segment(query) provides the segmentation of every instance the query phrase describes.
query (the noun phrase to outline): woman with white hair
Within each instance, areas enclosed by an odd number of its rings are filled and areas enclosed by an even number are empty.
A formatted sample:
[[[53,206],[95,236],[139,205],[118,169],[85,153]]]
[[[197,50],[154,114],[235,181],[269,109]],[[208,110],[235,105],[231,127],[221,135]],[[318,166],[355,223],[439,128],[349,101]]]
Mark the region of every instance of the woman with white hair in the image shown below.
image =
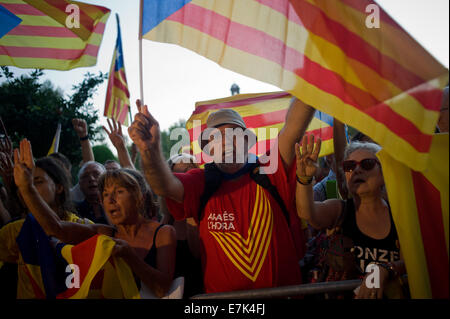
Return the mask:
[[[367,265],[372,264],[377,264],[379,272],[379,283],[367,287],[365,278],[357,293],[356,298],[364,298],[379,299],[383,297],[383,291],[390,280],[405,272],[404,263],[401,259],[397,233],[391,214],[389,205],[384,196],[384,182],[381,165],[376,156],[381,147],[377,144],[365,142],[353,142],[346,147],[342,165],[349,194],[349,200],[330,199],[323,202],[314,202],[313,197],[312,181],[317,169],[317,161],[321,145],[320,138],[315,144],[313,135],[308,139],[306,135],[302,141],[302,145],[296,144],[297,170],[296,204],[298,215],[309,222],[311,226],[319,230],[330,229],[340,227],[343,236],[350,239],[349,253],[355,264],[355,269],[360,271],[359,275],[363,278]],[[352,279],[350,273],[347,279]]]

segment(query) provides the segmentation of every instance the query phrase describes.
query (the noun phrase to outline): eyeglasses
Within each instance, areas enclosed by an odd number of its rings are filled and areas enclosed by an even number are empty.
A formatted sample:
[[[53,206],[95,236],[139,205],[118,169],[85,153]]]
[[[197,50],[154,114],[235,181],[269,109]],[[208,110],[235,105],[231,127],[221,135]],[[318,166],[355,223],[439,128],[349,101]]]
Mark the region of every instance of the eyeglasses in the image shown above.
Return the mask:
[[[367,159],[364,159],[360,161],[351,160],[347,160],[342,163],[342,165],[344,172],[351,172],[351,171],[355,170],[358,165],[363,169],[367,171],[369,171],[373,169],[376,164],[379,164],[378,160],[371,158]]]

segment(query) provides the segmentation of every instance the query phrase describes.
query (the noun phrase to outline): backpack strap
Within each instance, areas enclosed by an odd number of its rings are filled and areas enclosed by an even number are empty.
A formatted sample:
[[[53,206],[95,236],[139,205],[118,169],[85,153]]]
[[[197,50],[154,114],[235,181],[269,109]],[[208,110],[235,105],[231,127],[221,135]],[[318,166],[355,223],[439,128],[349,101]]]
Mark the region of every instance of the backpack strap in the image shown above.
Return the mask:
[[[200,222],[203,218],[203,211],[207,203],[212,196],[220,187],[223,178],[222,173],[217,167],[214,163],[209,163],[204,165],[204,174],[205,178],[204,191],[200,198],[200,203],[198,213],[198,218]]]
[[[204,191],[200,198],[200,203],[198,213],[199,222],[204,218],[203,211],[207,203],[214,193],[219,189],[223,179],[223,174],[217,167],[214,163],[205,164],[205,182]],[[270,181],[270,180],[266,174],[259,174],[259,162],[250,172],[250,176],[252,180],[265,189],[269,191],[269,192],[276,201],[280,207],[284,215],[289,227],[290,223],[290,219],[289,212],[286,207],[277,189]]]
[[[277,189],[271,182],[269,178],[266,174],[260,174],[259,171],[259,166],[255,168],[250,172],[250,177],[259,185],[265,189],[269,191],[269,192],[276,201],[280,207],[285,217],[289,227],[290,223],[290,219],[289,212],[286,207]]]

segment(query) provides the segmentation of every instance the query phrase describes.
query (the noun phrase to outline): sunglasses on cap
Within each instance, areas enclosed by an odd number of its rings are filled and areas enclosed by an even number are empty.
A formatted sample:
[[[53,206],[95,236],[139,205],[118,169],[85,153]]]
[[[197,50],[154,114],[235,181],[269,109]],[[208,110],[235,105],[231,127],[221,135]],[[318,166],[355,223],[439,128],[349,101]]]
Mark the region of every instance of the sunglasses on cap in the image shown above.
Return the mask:
[[[363,169],[367,171],[369,171],[373,169],[376,164],[379,164],[378,160],[371,158],[367,159],[364,159],[360,161],[351,160],[347,160],[342,163],[342,165],[344,172],[351,172],[351,171],[355,170],[358,165]]]

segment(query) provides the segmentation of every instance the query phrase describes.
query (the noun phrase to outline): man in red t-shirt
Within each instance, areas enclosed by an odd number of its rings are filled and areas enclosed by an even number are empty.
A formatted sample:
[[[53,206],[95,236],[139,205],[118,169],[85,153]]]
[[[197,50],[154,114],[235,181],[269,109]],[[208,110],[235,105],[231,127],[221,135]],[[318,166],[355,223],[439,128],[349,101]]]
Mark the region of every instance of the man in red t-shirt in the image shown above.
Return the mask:
[[[210,185],[205,185],[205,170],[195,169],[183,174],[172,174],[166,164],[162,156],[159,127],[157,122],[148,111],[146,106],[141,107],[138,100],[139,112],[129,130],[129,135],[140,151],[143,171],[150,185],[156,194],[165,197],[170,213],[177,219],[194,218],[199,225],[200,238],[202,243],[201,255],[205,289],[206,293],[264,288],[300,284],[301,277],[296,250],[287,220],[280,205],[267,190],[259,185],[250,177],[249,170],[254,168],[254,155],[247,153],[256,140],[238,113],[230,109],[223,109],[211,114],[207,121],[207,129],[201,135],[199,141],[203,151],[214,158],[214,164],[221,176],[220,186],[209,199],[200,212],[201,196]],[[286,117],[286,122],[278,137],[276,145],[267,155],[260,159],[260,174],[267,174],[271,184],[275,186],[285,206],[291,208],[295,193],[294,145],[302,137],[314,114],[314,110],[297,99],[293,99]],[[230,131],[240,130],[245,130],[245,134],[229,136]]]

